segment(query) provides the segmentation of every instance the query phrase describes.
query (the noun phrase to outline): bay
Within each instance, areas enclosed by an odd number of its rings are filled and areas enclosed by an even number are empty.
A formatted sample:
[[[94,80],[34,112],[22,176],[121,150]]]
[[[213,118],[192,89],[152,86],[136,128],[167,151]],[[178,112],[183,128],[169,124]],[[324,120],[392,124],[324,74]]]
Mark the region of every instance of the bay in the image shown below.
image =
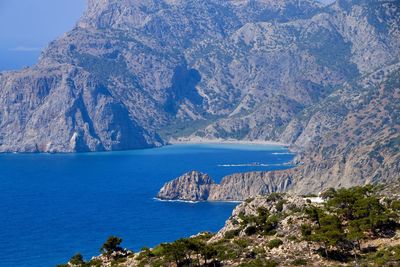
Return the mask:
[[[98,254],[101,244],[111,235],[116,235],[124,239],[123,246],[137,251],[144,246],[152,247],[162,242],[172,241],[181,237],[187,237],[202,231],[214,232],[222,227],[237,203],[212,202],[192,203],[157,201],[154,197],[164,183],[188,171],[197,170],[210,174],[212,178],[218,182],[226,175],[238,172],[284,169],[291,167],[286,164],[294,157],[285,147],[266,145],[206,144],[189,144],[162,147],[153,149],[104,153],[70,154],[0,154],[0,266],[54,266],[60,263],[65,263],[74,253],[81,252],[86,259]]]

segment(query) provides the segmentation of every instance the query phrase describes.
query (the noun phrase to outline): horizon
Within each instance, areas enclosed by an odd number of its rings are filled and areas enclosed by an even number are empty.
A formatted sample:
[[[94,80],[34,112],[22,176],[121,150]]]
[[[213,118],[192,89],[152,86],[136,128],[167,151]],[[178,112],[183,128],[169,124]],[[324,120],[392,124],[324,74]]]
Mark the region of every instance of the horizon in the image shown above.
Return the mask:
[[[83,13],[86,7],[86,0],[81,0],[2,0],[0,3],[0,25],[4,25],[0,29],[0,59],[1,57],[0,71],[9,70],[17,70],[36,63],[42,50],[53,40],[61,36],[66,32],[73,28],[76,23]]]

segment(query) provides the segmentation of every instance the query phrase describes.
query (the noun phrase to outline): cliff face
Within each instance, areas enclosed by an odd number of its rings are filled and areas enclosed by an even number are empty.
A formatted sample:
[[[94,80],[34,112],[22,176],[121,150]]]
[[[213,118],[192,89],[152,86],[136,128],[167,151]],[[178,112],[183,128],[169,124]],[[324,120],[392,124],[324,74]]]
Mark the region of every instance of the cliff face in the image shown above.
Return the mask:
[[[17,152],[55,152],[98,151],[128,149],[149,147],[155,145],[161,145],[163,141],[154,133],[146,130],[134,121],[122,102],[113,97],[111,92],[87,71],[71,66],[65,65],[54,67],[49,67],[44,70],[36,68],[0,77],[0,151]]]
[[[291,185],[291,181],[290,177],[275,177],[266,172],[240,173],[227,176],[223,178],[220,184],[216,184],[208,175],[193,171],[183,175],[165,184],[160,190],[157,197],[164,200],[206,201],[241,201],[253,196],[264,195],[278,191],[282,192],[287,190]]]
[[[165,200],[173,200],[196,201],[204,201],[208,199],[210,192],[215,188],[215,182],[206,174],[201,173],[196,171],[191,172],[187,173],[170,182],[165,184],[161,189],[157,195],[157,198]]]
[[[279,139],[282,132],[298,113],[323,99],[344,82],[398,59],[399,52],[398,9],[395,1],[340,1],[326,8],[311,0],[303,1],[291,0],[221,1],[213,0],[170,1],[102,0],[89,2],[87,11],[74,29],[49,45],[36,66],[17,72],[7,72],[0,75],[0,151],[51,152],[118,150],[159,145],[163,143],[157,133],[162,133],[165,139],[188,132],[206,138],[225,137],[241,139]],[[203,129],[196,131],[206,121],[211,123]],[[178,131],[174,125],[187,125]]]

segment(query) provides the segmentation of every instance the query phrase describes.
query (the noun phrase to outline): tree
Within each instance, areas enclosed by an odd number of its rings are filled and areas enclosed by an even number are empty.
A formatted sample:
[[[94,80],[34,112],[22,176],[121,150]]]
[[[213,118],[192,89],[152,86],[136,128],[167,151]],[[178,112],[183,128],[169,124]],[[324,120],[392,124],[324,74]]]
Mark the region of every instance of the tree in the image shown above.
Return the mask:
[[[205,265],[207,265],[207,261],[210,260],[212,260],[217,256],[218,252],[213,246],[205,244],[205,245],[200,248],[200,252],[204,259]]]
[[[85,264],[83,257],[80,253],[78,253],[74,255],[69,261],[70,264],[76,266],[81,266]]]
[[[100,250],[101,253],[105,253],[107,255],[111,255],[113,252],[120,251],[123,249],[120,246],[121,242],[122,244],[122,239],[118,237],[114,236],[110,236],[107,240],[102,246]]]
[[[187,260],[190,255],[188,256],[188,240],[183,238],[171,243],[162,244],[163,252],[164,255],[167,259],[175,262],[177,266],[182,266],[185,260]]]
[[[325,200],[328,199],[329,199],[335,196],[336,192],[337,191],[333,188],[330,188],[326,190],[320,194],[320,197]]]
[[[323,243],[324,248],[326,257],[329,257],[328,250],[330,248],[337,245],[339,242],[344,240],[344,235],[341,224],[339,218],[335,215],[331,215],[323,214],[320,218],[320,225],[315,231],[312,236],[312,240]]]
[[[322,212],[323,211],[319,208],[314,206],[310,206],[312,207],[306,209],[306,213],[313,222],[318,224],[319,227],[320,225],[320,215]]]

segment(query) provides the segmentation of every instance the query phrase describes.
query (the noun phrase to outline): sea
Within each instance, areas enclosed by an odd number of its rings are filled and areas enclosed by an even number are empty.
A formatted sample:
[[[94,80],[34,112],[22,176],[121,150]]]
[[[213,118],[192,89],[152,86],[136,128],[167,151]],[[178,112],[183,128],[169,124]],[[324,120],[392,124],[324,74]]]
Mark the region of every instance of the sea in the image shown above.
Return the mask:
[[[161,201],[155,198],[158,191],[166,182],[192,170],[196,170],[207,173],[218,183],[225,175],[240,172],[284,169],[292,167],[288,164],[295,156],[282,146],[251,144],[180,144],[151,149],[117,152],[73,154],[0,154],[0,267],[16,266],[43,267],[66,263],[74,254],[79,252],[87,259],[99,254],[99,248],[111,234],[123,238],[122,246],[137,251],[144,247],[152,247],[162,242],[168,242],[204,231],[216,232],[222,227],[238,203],[232,202],[202,202],[196,203]]]

